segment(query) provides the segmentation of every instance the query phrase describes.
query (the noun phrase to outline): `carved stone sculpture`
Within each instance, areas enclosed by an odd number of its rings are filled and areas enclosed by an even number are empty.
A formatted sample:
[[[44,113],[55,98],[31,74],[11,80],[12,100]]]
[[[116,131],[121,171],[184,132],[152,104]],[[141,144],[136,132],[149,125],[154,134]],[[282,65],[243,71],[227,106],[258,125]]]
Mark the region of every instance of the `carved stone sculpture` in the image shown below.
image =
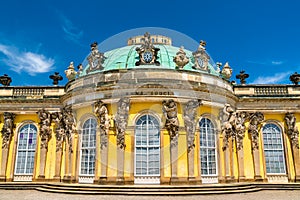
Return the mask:
[[[89,56],[87,58],[89,64],[89,68],[87,69],[87,73],[92,72],[90,71],[101,70],[104,68],[103,65],[104,62],[106,58],[104,55],[104,53],[99,52],[98,48],[98,44],[99,43],[95,42],[90,45],[91,47],[91,52]]]
[[[223,150],[225,150],[227,149],[229,145],[229,141],[230,137],[234,137],[235,133],[234,127],[236,119],[236,113],[230,104],[225,104],[224,108],[220,111],[220,119],[222,124],[221,127],[222,132],[223,136]]]
[[[150,35],[147,31],[144,35],[143,42],[144,43],[140,46],[142,47],[137,47],[136,50],[139,55],[139,62],[138,60],[135,64],[136,66],[143,65],[160,65],[160,63],[161,62],[157,61],[158,57],[158,51],[161,49],[154,47],[154,46],[151,41]]]
[[[2,145],[3,150],[4,148],[8,149],[11,138],[13,134],[13,130],[15,127],[14,122],[15,114],[13,113],[8,112],[4,112],[4,123],[3,127],[1,131],[3,140]]]
[[[4,86],[10,86],[11,81],[12,83],[12,78],[10,77],[6,74],[2,75],[4,76],[0,76],[0,84],[2,84]]]
[[[243,149],[243,140],[245,135],[246,125],[245,127],[245,122],[249,117],[249,113],[243,111],[241,112],[237,112],[235,122],[234,128],[235,130],[235,137],[237,145],[237,150],[239,150]]]
[[[71,153],[73,152],[72,147],[72,145],[73,137],[76,132],[76,122],[75,118],[73,114],[72,108],[71,106],[67,106],[63,108],[63,118],[65,127],[65,131],[66,139],[68,140],[69,146],[69,152]]]
[[[252,149],[258,149],[259,147],[258,139],[259,137],[259,133],[261,126],[262,121],[263,123],[264,117],[263,113],[259,112],[254,112],[256,113],[251,114],[249,118],[250,120],[248,129],[248,133],[251,135],[252,143]]]
[[[178,140],[179,122],[177,115],[177,105],[173,99],[169,99],[171,100],[165,100],[161,103],[163,104],[163,108],[162,110],[166,119],[165,126],[169,133],[171,142],[171,147],[173,147],[177,146]]]
[[[287,128],[287,132],[286,132],[291,142],[292,146],[293,146],[299,149],[299,143],[298,139],[299,133],[298,129],[296,125],[296,118],[293,113],[288,112],[285,116],[285,123]]]
[[[115,124],[116,128],[117,140],[117,144],[119,148],[124,150],[126,146],[125,143],[125,131],[127,126],[129,113],[130,105],[130,99],[126,97],[124,97],[120,99],[118,103],[118,108],[117,113],[114,119]]]
[[[210,57],[207,53],[205,48],[206,44],[206,42],[201,40],[200,43],[199,47],[198,47],[197,51],[193,52],[194,62],[195,60],[195,65],[193,67],[194,69],[207,71],[208,69],[208,63],[210,59]]]
[[[300,74],[299,74],[296,72],[289,77],[289,78],[292,83],[296,85],[298,85],[298,84],[300,81]]]
[[[77,72],[75,71],[73,62],[70,62],[70,64],[67,70],[65,70],[65,74],[68,80],[71,81],[75,79],[76,77]]]
[[[187,139],[188,151],[189,153],[195,146],[194,142],[195,138],[196,122],[195,123],[196,114],[196,110],[201,104],[201,100],[191,100],[185,105],[184,114],[184,122],[187,135]]]
[[[110,118],[108,114],[108,112],[107,105],[105,104],[100,100],[99,100],[95,103],[94,108],[94,112],[98,118],[100,123],[99,122],[100,134],[100,148],[102,149],[108,145],[108,136],[110,125]]]
[[[229,80],[231,78],[232,74],[232,70],[228,63],[227,61],[221,71],[222,76],[226,79]]]
[[[247,84],[246,83],[246,79],[249,78],[249,74],[246,74],[244,70],[240,71],[240,74],[236,75],[236,78],[239,79],[240,79],[240,83],[243,85]]]
[[[37,113],[40,120],[40,124],[39,122],[40,128],[40,134],[39,134],[41,138],[41,149],[45,148],[46,150],[48,146],[48,141],[50,140],[52,131],[51,130],[50,128],[51,124],[51,114],[47,111],[43,109],[42,109],[37,112]]]
[[[56,152],[61,151],[62,151],[62,145],[65,139],[66,139],[65,128],[63,117],[63,116],[62,112],[56,112],[51,114],[52,118],[52,119],[55,123],[55,127],[56,145]]]
[[[63,78],[60,74],[59,76],[59,72],[55,72],[54,75],[50,75],[49,78],[53,80],[53,85],[58,85],[58,82],[64,79]]]
[[[176,55],[173,59],[173,63],[174,61],[179,69],[183,69],[186,64],[189,63],[189,59],[186,55],[185,50],[184,52],[184,47],[182,46],[176,54]]]

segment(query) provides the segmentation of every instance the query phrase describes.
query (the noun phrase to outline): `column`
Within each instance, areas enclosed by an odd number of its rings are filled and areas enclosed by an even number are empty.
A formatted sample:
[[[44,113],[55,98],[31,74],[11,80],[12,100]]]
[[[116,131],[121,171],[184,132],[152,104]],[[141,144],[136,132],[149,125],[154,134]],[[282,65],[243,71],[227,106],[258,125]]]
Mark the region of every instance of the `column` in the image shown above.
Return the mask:
[[[292,148],[293,157],[295,169],[295,182],[300,182],[300,158],[299,147],[298,147],[295,145],[293,145]]]
[[[9,150],[7,146],[7,148],[3,148],[2,146],[2,158],[1,167],[0,182],[5,182],[6,180],[6,170],[8,158],[8,154]]]

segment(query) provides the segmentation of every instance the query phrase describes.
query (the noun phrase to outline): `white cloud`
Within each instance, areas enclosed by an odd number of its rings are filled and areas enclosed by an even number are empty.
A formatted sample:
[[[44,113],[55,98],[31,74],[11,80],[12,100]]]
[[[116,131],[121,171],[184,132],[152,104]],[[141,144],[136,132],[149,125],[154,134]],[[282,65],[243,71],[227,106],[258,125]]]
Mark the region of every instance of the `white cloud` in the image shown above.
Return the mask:
[[[254,80],[251,84],[277,84],[285,80],[288,80],[288,76],[291,75],[292,72],[288,71],[290,72],[283,72],[274,74],[274,76],[261,76]]]
[[[247,62],[252,64],[263,65],[280,65],[284,63],[283,61],[256,61],[248,60]]]
[[[72,21],[67,18],[67,17],[60,13],[60,18],[62,22],[62,30],[64,31],[66,39],[71,41],[75,43],[80,45],[80,39],[81,39],[83,35],[83,31],[82,30],[80,31],[72,22]]]
[[[283,64],[283,61],[271,61],[272,65],[279,65]]]
[[[22,72],[26,72],[31,75],[35,75],[39,73],[43,73],[51,71],[55,62],[52,58],[47,58],[43,55],[30,52],[20,52],[17,48],[1,44],[0,45],[0,53],[4,54],[7,57],[0,60],[3,62],[8,66],[10,66],[13,71],[20,73]]]

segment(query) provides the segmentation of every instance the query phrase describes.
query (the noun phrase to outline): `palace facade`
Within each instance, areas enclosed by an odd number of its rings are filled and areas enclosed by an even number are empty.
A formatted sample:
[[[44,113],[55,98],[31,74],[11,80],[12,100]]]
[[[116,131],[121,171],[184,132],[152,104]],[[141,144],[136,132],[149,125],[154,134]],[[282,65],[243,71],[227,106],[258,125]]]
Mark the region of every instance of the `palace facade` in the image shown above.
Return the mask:
[[[0,180],[4,182],[24,181],[111,184],[196,184],[242,182],[276,182],[283,183],[300,181],[299,133],[300,117],[300,90],[297,73],[290,77],[294,84],[287,85],[247,85],[245,80],[249,75],[242,72],[237,76],[241,81],[241,85],[230,81],[232,70],[228,64],[213,63],[205,48],[206,43],[201,41],[198,49],[190,50],[172,46],[172,39],[167,36],[145,34],[129,38],[126,46],[103,53],[99,51],[97,43],[91,44],[91,52],[87,58],[87,64],[78,66],[76,70],[72,62],[65,72],[69,82],[64,86],[56,86],[61,78],[59,74],[52,75],[54,86],[41,87],[35,86],[10,86],[10,78],[6,75],[1,77],[0,97],[1,163]]]

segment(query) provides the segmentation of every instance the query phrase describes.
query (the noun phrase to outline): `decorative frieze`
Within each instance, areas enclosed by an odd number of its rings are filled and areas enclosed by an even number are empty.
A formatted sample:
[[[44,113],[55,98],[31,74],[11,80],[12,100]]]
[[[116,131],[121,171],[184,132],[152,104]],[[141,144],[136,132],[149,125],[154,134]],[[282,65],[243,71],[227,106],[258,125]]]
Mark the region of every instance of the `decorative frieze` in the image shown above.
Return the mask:
[[[163,106],[162,110],[165,117],[166,118],[165,127],[168,130],[170,137],[171,148],[177,146],[178,142],[178,141],[179,121],[177,115],[177,106],[176,102],[172,99],[168,100],[165,100],[162,102]]]
[[[110,118],[108,114],[108,112],[107,105],[105,104],[100,100],[99,100],[95,103],[94,108],[94,112],[98,118],[99,122],[100,134],[100,148],[102,149],[108,145],[108,134],[110,126]]]
[[[129,113],[130,105],[130,99],[126,97],[124,97],[120,99],[118,103],[118,108],[117,113],[114,119],[115,124],[116,128],[117,142],[117,144],[119,148],[124,150],[126,146],[125,143],[125,131],[127,126]]]
[[[189,153],[195,146],[194,142],[195,138],[196,123],[195,121],[197,108],[201,105],[201,100],[189,100],[185,106],[184,111],[184,122],[185,128],[187,135],[187,149]]]

